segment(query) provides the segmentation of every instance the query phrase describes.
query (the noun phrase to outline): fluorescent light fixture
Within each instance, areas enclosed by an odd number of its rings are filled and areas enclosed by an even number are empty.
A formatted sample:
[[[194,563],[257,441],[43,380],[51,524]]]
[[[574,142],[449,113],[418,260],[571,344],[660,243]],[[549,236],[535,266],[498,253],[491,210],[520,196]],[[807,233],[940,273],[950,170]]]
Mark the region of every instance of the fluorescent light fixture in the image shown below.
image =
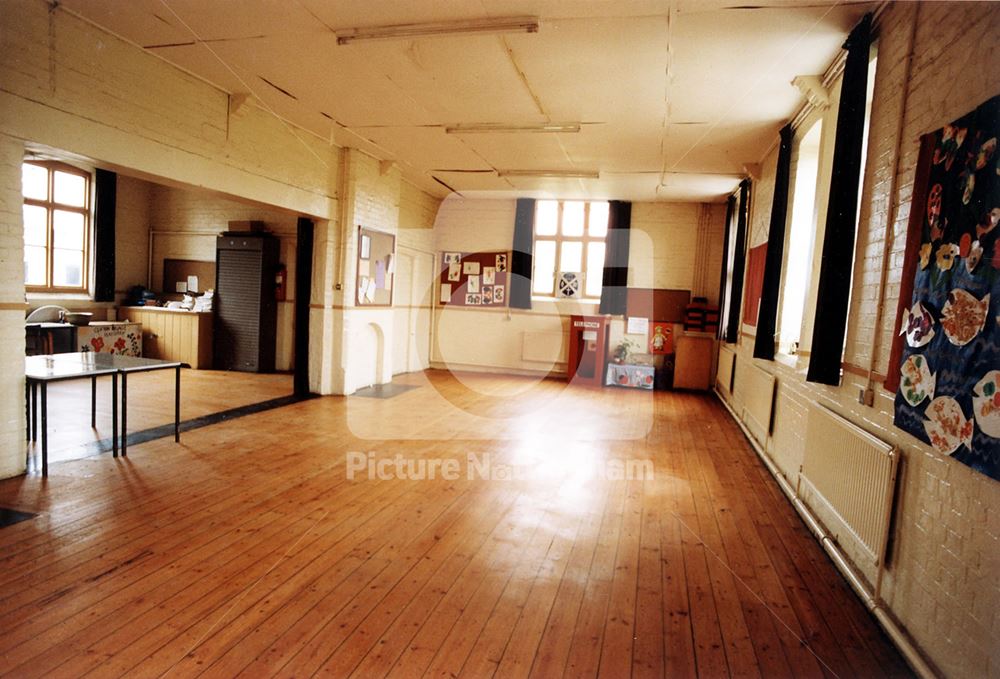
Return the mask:
[[[599,171],[574,171],[552,170],[498,170],[498,177],[505,178],[546,178],[569,179],[599,179]]]
[[[521,132],[538,133],[578,133],[581,129],[581,123],[574,122],[566,123],[549,123],[516,125],[497,123],[480,123],[458,124],[445,127],[445,133],[450,134],[497,133],[517,133]]]
[[[486,34],[513,33],[536,33],[539,29],[539,21],[537,17],[497,17],[458,21],[404,24],[364,27],[335,31],[338,46],[362,40],[403,39],[422,37],[481,33]]]

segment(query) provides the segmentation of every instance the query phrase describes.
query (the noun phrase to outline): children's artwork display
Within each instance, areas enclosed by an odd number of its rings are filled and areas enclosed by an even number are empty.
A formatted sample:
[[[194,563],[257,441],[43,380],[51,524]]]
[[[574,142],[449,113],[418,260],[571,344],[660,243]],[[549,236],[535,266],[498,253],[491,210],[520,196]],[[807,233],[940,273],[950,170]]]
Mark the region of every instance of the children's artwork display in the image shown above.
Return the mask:
[[[912,275],[912,294],[900,300],[899,326],[896,371],[895,425],[947,455],[994,479],[1000,479],[1000,240],[1000,167],[996,141],[1000,133],[1000,97],[994,97],[972,112],[935,132],[925,142],[915,181],[905,274]]]
[[[356,279],[356,303],[360,306],[392,306],[395,236],[390,234],[358,226],[358,245]]]
[[[440,272],[439,277],[440,289],[439,302],[442,306],[453,305],[458,306],[499,307],[506,306],[507,262],[508,252],[484,252],[476,253],[454,252],[442,252],[439,259]]]

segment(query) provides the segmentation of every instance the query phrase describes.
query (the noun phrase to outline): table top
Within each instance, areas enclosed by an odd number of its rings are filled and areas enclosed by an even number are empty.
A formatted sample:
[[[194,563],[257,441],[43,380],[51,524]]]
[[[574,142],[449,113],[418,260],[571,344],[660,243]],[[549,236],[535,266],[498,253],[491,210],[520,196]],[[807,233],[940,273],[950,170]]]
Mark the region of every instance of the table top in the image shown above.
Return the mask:
[[[25,324],[26,328],[39,329],[73,329],[79,327],[71,324],[59,322],[30,322]]]
[[[119,355],[115,354],[90,352],[76,352],[59,354],[31,356],[25,358],[25,375],[30,379],[40,381],[55,381],[98,376],[121,372],[138,372],[182,367],[182,362]]]

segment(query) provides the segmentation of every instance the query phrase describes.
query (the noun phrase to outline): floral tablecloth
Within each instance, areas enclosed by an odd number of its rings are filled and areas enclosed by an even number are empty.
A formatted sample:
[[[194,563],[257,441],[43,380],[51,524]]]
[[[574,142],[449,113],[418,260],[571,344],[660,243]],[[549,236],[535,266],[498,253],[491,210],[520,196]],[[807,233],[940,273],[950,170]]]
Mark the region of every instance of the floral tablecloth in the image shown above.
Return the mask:
[[[141,323],[117,322],[97,322],[86,326],[82,326],[77,329],[77,351],[88,352],[109,353],[128,356],[142,357],[142,327]]]
[[[653,390],[655,379],[655,367],[651,366],[608,363],[605,384],[617,386]]]

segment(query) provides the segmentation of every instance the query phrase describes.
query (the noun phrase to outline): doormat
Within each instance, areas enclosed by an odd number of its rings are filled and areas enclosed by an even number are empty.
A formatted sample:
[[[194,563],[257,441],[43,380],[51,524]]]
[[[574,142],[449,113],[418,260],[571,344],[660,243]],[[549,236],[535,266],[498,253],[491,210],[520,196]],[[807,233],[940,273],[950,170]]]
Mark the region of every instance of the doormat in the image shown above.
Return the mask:
[[[376,385],[358,390],[351,395],[368,398],[388,399],[411,390],[419,388],[419,385],[409,385],[388,383],[388,384]]]
[[[6,527],[27,520],[34,518],[36,514],[29,513],[0,507],[0,528]]]

